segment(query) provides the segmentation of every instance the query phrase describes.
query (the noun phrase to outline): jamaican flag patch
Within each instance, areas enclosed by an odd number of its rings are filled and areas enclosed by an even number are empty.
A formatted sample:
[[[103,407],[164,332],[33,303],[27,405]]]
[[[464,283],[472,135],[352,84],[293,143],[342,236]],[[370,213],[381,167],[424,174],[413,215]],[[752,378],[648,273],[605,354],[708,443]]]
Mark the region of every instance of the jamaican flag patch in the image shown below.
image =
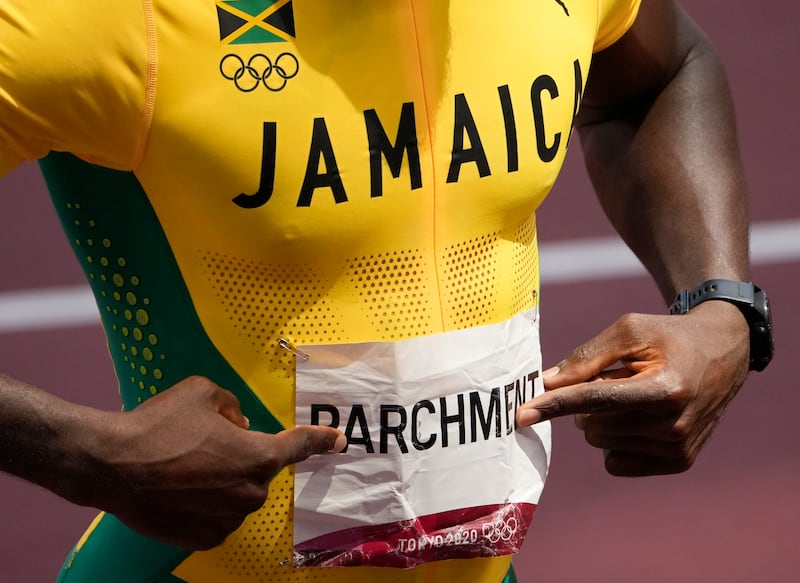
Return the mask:
[[[256,44],[292,41],[295,37],[295,27],[292,0],[216,0],[216,5],[219,27],[220,41],[224,44]]]

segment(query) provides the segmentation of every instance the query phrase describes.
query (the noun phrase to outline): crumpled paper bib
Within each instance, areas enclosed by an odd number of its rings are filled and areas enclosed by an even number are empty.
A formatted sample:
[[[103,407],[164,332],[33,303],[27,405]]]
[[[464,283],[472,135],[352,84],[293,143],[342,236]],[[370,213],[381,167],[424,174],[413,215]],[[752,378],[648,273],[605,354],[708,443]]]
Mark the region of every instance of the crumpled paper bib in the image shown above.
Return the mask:
[[[295,466],[294,566],[377,566],[407,568],[431,561],[512,554],[520,549],[543,488],[550,457],[550,426],[544,422],[532,428],[515,428],[515,408],[543,391],[537,314],[533,309],[502,323],[394,342],[302,346],[297,348],[307,359],[297,358],[296,397],[296,423],[336,426],[348,435],[347,450],[334,456],[315,456]]]

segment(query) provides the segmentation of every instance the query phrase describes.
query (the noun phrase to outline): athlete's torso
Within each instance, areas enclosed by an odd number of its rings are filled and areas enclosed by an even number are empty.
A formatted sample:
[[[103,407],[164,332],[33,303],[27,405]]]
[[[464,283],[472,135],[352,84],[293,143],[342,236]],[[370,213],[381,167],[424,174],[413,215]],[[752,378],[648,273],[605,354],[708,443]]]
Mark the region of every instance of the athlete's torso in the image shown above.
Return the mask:
[[[277,345],[281,337],[298,344],[390,341],[503,321],[537,304],[538,280],[534,212],[554,182],[564,158],[601,22],[612,10],[590,0],[508,0],[503,2],[398,0],[376,1],[246,0],[166,2],[124,3],[123,16],[141,19],[136,54],[120,57],[120,97],[110,88],[108,117],[119,129],[102,148],[110,123],[88,132],[73,120],[75,145],[61,137],[50,145],[132,173],[119,183],[140,193],[131,197],[111,174],[100,189],[66,187],[54,200],[98,296],[126,407],[131,407],[204,365],[223,382],[238,383],[265,431],[294,424],[293,357]],[[188,582],[363,581],[500,581],[508,566],[508,558],[452,561],[405,571],[289,569],[284,564],[291,555],[291,471],[284,471],[273,483],[269,502],[220,548],[182,558],[167,570]],[[603,34],[626,27],[636,2],[618,2],[616,21]],[[50,168],[51,177],[74,171],[70,162]]]

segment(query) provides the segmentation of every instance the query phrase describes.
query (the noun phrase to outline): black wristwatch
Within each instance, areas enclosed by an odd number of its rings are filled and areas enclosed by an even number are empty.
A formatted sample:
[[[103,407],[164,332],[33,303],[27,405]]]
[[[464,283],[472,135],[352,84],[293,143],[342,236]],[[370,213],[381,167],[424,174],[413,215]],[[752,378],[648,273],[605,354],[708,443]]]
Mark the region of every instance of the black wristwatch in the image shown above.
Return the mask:
[[[751,282],[743,282],[721,279],[713,279],[703,283],[692,289],[681,291],[669,309],[670,314],[684,314],[706,300],[720,300],[732,303],[740,310],[749,324],[750,332],[750,370],[761,371],[767,366],[773,357],[774,347],[771,313],[768,299],[766,293]]]

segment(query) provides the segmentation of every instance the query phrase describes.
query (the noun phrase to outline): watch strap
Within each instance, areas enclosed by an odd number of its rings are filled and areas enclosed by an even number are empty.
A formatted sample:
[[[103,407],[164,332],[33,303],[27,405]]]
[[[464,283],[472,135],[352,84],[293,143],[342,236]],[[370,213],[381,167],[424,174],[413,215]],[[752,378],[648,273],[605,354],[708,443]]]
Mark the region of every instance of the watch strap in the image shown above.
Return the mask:
[[[711,279],[695,287],[680,292],[668,310],[670,314],[681,315],[707,300],[720,300],[732,303],[739,309],[747,321],[750,331],[750,370],[761,371],[770,363],[774,352],[774,342],[772,334],[771,312],[766,294],[751,282],[744,282],[721,279]]]
[[[756,287],[750,282],[742,282],[724,279],[713,279],[702,283],[694,288],[681,291],[669,308],[669,313],[673,315],[684,314],[704,301],[711,299],[730,301],[736,303],[753,303]]]

